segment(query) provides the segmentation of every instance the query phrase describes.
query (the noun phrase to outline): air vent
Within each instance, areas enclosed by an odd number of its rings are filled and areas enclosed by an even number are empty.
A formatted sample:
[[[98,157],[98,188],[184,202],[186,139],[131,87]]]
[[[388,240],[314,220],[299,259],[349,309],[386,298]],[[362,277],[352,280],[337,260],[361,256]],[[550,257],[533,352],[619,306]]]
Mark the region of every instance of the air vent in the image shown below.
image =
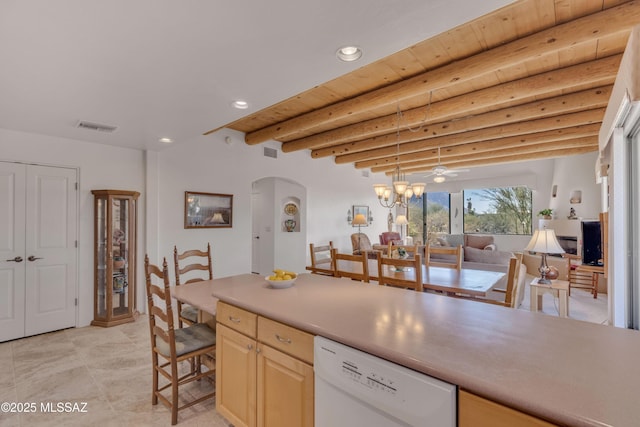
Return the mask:
[[[362,172],[362,176],[365,177],[369,177],[369,171],[367,170],[363,170]]]
[[[100,132],[111,133],[117,130],[117,126],[106,125],[93,122],[85,121],[80,120],[77,124],[76,127]]]
[[[277,150],[273,148],[265,147],[264,148],[264,156],[266,157],[277,158]]]

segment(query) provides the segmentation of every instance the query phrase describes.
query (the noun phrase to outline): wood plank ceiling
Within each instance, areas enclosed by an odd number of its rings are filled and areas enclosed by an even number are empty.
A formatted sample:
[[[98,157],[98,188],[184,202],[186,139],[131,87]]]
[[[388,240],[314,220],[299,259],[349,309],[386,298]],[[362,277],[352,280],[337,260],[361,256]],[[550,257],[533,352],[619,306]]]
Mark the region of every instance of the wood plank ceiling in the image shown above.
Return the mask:
[[[337,164],[353,163],[356,168],[369,168],[374,172],[392,173],[397,163],[406,174],[429,171],[438,164],[438,147],[441,151],[441,163],[449,168],[466,168],[564,156],[598,151],[597,135],[631,28],[640,22],[640,1],[604,0],[522,0],[423,42],[224,126],[245,133],[245,142],[252,145],[271,140],[281,141],[283,153],[310,149],[312,158],[334,156]]]

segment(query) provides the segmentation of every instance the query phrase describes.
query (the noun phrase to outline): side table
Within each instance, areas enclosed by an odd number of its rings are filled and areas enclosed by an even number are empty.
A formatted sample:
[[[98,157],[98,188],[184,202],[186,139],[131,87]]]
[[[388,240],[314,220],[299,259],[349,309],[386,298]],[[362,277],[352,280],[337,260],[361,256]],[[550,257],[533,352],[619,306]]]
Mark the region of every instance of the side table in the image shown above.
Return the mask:
[[[538,282],[539,278],[535,278],[530,284],[530,309],[533,313],[539,311],[542,306],[542,297],[545,293],[549,293],[558,298],[559,304],[559,317],[568,317],[569,311],[568,295],[569,287],[569,281],[553,280],[551,284],[539,284]]]

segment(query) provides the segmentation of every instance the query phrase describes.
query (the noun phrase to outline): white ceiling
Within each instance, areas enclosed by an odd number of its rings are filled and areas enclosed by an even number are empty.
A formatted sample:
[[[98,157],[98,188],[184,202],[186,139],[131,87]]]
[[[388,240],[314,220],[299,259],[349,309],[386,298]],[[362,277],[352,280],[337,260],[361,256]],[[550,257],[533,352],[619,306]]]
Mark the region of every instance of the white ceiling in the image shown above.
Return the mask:
[[[0,5],[0,128],[23,131],[132,148],[158,150],[164,146],[157,141],[161,137],[172,137],[177,144],[184,143],[208,131],[275,103],[510,3],[506,0],[227,0],[1,0]],[[357,44],[365,53],[359,62],[347,64],[335,58],[336,48],[348,44]],[[116,132],[109,134],[74,128],[80,119],[119,127]],[[248,111],[233,110],[229,104],[236,99],[244,99],[252,105]]]

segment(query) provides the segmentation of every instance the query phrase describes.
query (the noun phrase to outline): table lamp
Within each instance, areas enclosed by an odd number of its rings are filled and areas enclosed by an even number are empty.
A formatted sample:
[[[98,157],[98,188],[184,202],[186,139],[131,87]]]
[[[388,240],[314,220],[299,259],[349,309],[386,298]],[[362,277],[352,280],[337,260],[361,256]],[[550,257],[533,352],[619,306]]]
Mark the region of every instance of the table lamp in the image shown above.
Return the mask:
[[[395,223],[399,226],[400,230],[401,238],[403,239],[403,243],[405,238],[404,231],[404,226],[408,224],[408,219],[407,221],[406,215],[397,215]]]
[[[538,253],[541,255],[541,262],[539,270],[541,276],[538,280],[538,284],[551,284],[551,280],[546,277],[549,270],[546,258],[546,254],[560,254],[565,252],[559,243],[553,229],[544,229],[540,230],[536,230],[525,250]]]
[[[364,214],[360,213],[359,213],[357,214],[356,214],[352,221],[352,226],[358,226],[358,253],[361,253],[361,244],[360,239],[361,235],[360,233],[360,229],[362,225],[367,225],[367,220]]]

